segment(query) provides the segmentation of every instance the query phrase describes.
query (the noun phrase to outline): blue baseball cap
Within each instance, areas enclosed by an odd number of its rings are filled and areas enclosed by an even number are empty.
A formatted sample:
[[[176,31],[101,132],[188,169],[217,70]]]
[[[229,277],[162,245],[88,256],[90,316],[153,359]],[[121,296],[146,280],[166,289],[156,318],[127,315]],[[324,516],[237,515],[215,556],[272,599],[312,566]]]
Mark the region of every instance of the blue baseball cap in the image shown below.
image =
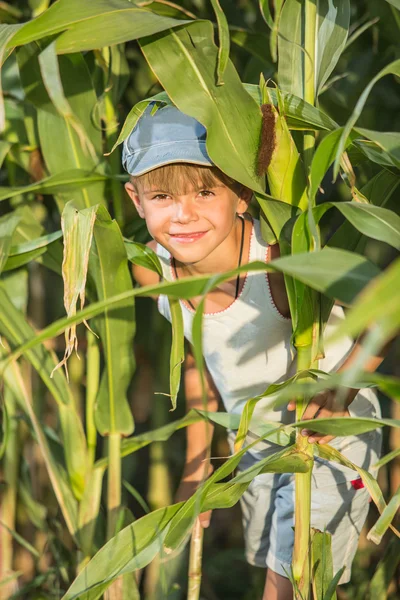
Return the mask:
[[[123,144],[122,163],[125,170],[132,176],[138,176],[164,165],[181,162],[207,166],[214,166],[206,150],[206,128],[195,119],[183,113],[174,106],[168,105],[160,108],[151,116],[154,103],[150,103]]]

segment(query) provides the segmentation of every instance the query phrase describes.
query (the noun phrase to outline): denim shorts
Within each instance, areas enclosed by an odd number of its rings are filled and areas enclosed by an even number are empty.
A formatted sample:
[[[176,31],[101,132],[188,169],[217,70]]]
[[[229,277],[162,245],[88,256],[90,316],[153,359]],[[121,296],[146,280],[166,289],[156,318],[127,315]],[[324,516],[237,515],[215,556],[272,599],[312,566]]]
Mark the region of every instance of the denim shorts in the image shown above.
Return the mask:
[[[260,567],[267,567],[285,577],[290,573],[294,540],[294,474],[264,473],[255,478],[241,498],[242,516],[247,560],[250,564]],[[368,514],[370,498],[356,471],[343,467],[337,467],[317,457],[314,465],[312,478],[311,527],[331,533],[334,574],[344,565],[345,569],[339,583],[343,584],[350,580],[352,562],[357,549],[359,536]],[[337,437],[330,443],[356,464],[368,470],[379,458],[381,445],[381,429],[357,436]],[[258,459],[253,455],[246,452],[239,465],[239,471],[249,468]],[[232,449],[235,436],[231,431],[227,437]],[[268,454],[283,449],[277,446],[269,449]]]

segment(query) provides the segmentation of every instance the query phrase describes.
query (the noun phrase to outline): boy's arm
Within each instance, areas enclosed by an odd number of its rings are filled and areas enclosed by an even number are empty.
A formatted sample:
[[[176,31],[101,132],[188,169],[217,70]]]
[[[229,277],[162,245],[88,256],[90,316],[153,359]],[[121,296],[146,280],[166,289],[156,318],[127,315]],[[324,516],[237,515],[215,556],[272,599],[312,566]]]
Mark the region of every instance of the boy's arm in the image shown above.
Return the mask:
[[[212,473],[212,467],[210,463],[210,448],[214,427],[207,421],[201,421],[186,427],[186,438],[187,442],[185,463],[180,485],[177,492],[176,501],[183,501],[188,499],[194,492],[200,483]],[[195,408],[203,409],[201,382],[200,375],[191,352],[185,358],[184,380],[187,411]],[[207,410],[211,412],[217,411],[219,395],[210,375],[207,370],[205,374],[207,399]],[[204,527],[208,526],[211,512],[200,514],[200,521]]]
[[[303,420],[318,418],[324,418],[345,416],[349,416],[348,407],[355,398],[360,389],[349,389],[346,399],[338,401],[336,392],[328,390],[314,396],[307,406],[303,416]],[[393,341],[392,339],[374,356],[370,356],[364,364],[364,370],[371,373],[375,372],[386,356]],[[362,334],[357,340],[348,356],[337,372],[343,372],[351,368],[362,350],[362,341],[364,336]],[[308,442],[328,443],[336,436],[330,435],[326,435],[308,430],[303,430],[302,434],[308,437]],[[295,410],[295,402],[291,401],[288,405],[288,410]]]

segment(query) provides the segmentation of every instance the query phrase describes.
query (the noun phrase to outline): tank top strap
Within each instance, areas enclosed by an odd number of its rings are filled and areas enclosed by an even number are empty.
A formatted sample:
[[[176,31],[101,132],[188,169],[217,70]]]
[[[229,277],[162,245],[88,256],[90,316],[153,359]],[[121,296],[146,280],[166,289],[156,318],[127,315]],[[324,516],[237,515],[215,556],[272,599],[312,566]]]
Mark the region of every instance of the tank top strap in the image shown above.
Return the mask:
[[[259,219],[253,219],[253,228],[250,247],[249,258],[250,262],[258,260],[265,262],[267,258],[268,249],[268,245],[263,238],[261,232],[261,227]]]

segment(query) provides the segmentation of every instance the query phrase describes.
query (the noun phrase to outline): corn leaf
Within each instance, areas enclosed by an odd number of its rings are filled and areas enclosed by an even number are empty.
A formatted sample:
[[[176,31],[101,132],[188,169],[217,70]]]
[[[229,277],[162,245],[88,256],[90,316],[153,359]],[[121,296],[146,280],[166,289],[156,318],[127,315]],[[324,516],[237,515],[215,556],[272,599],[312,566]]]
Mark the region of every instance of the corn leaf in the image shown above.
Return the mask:
[[[182,503],[156,510],[136,521],[122,530],[102,547],[79,574],[61,600],[71,600],[83,597],[87,600],[97,600],[118,576],[142,568],[148,564],[161,548],[163,539],[174,515],[180,510]]]
[[[311,537],[312,582],[313,596],[314,600],[323,600],[333,576],[333,566],[332,551],[331,534],[314,529],[311,529]]]
[[[161,265],[157,254],[146,245],[128,240],[124,239],[125,248],[127,255],[129,261],[133,263],[144,267],[156,273],[161,277],[163,274]]]
[[[92,152],[88,151],[87,144],[83,143],[82,133],[73,126],[70,118],[61,115],[52,104],[38,107],[38,128],[41,151],[48,170],[51,175],[57,175],[69,170],[79,169],[93,173],[102,172],[104,178],[102,137],[100,128],[94,123],[92,115],[97,99],[88,67],[83,57],[78,54],[68,56],[59,57],[60,76],[64,93],[81,129],[90,141]],[[78,209],[100,204],[105,204],[105,180],[93,182],[90,186],[75,190],[67,190],[67,193],[59,192],[56,198],[61,213],[67,201],[73,200]],[[53,135],[57,130],[57,136]]]
[[[387,591],[394,576],[400,561],[400,540],[396,537],[392,536],[389,542],[370,582],[367,592],[367,596],[368,600],[387,600]]]
[[[235,469],[241,458],[255,442],[240,451],[231,457],[201,485],[190,499],[184,504],[180,510],[171,520],[170,528],[164,541],[164,545],[167,553],[178,548],[184,541],[190,531],[196,517],[201,510],[207,495],[212,485],[224,478]],[[300,455],[292,446],[266,458],[259,461],[254,465],[247,469],[241,472],[232,479],[230,483],[237,483],[241,485],[244,483],[250,484],[256,475],[269,472],[307,472],[310,468],[310,464],[307,459]]]
[[[333,341],[338,339],[343,335],[350,335],[355,336],[370,327],[374,327],[378,324],[385,329],[385,338],[388,339],[397,331],[400,326],[400,307],[399,288],[398,283],[400,279],[400,259],[397,259],[381,274],[373,281],[368,285],[360,296],[354,306],[347,314],[346,320],[338,327],[331,339]]]
[[[96,401],[95,414],[96,427],[101,434],[120,433],[128,436],[134,429],[133,419],[126,396],[127,389],[134,372],[133,340],[135,331],[134,299],[132,295],[130,301],[123,306],[116,306],[109,308],[95,320],[101,338],[105,357],[105,367]],[[90,272],[96,286],[97,296],[100,301],[106,300],[117,292],[122,293],[132,291],[132,281],[127,264],[125,247],[120,229],[103,206],[98,206],[96,210],[96,220],[94,224],[94,238],[90,258]]]
[[[8,48],[26,44],[53,35],[63,32],[57,39],[57,53],[69,53],[89,50],[121,43],[173,27],[182,25],[185,21],[160,16],[147,10],[138,8],[126,0],[113,0],[112,5],[106,0],[94,0],[89,3],[83,3],[78,0],[60,0],[35,19],[29,21],[21,26],[4,26],[4,36],[9,37],[2,43]]]
[[[217,20],[219,44],[218,52],[217,75],[217,85],[223,85],[224,81],[223,80],[225,71],[229,60],[230,44],[229,26],[225,15],[221,7],[219,0],[210,0]]]
[[[50,234],[47,234],[36,239],[21,243],[11,247],[8,258],[6,262],[3,270],[6,271],[14,269],[26,264],[42,255],[47,251],[49,246],[62,237],[62,231],[57,231]]]
[[[397,448],[385,455],[378,461],[373,465],[374,469],[378,469],[386,464],[387,464],[392,460],[400,456],[400,448]]]
[[[374,131],[358,127],[354,130],[375,143],[384,153],[384,154],[389,156],[392,164],[398,168],[400,168],[400,134],[396,132],[386,132]]]
[[[386,1],[399,10],[400,10],[400,0],[386,0]]]
[[[230,25],[229,28],[231,42],[244,49],[250,54],[263,62],[268,67],[273,68],[271,62],[269,54],[267,51],[268,40],[268,36],[263,33],[251,31],[251,30],[236,26]]]
[[[11,147],[12,147],[12,143],[2,140],[0,140],[0,169],[2,166],[5,158]]]
[[[181,372],[181,367],[185,357],[184,348],[184,326],[181,306],[179,300],[175,299],[169,299],[169,304],[171,316],[172,332],[172,343],[170,357],[170,392],[172,407],[171,411],[176,409],[177,397],[180,388]]]
[[[9,213],[0,218],[0,273],[2,272],[7,262],[9,255],[11,247],[12,239],[14,232],[20,220],[20,216],[13,213]]]
[[[55,41],[47,46],[45,50],[40,53],[38,57],[42,79],[51,100],[58,113],[64,118],[68,127],[72,127],[76,133],[84,150],[95,159],[96,152],[92,142],[79,119],[75,115],[65,95],[61,78],[57,55],[55,49]]]
[[[263,103],[270,104],[272,110],[275,118],[275,145],[267,171],[267,177],[270,191],[273,198],[304,210],[307,206],[306,183],[306,178],[301,158],[289,130],[284,113],[284,105],[277,89],[278,98],[279,112],[269,100],[269,89],[265,87],[264,77],[261,77],[260,85],[263,87]]]
[[[383,77],[390,74],[400,76],[400,59],[394,61],[382,69],[369,83],[360,96],[355,107],[342,132],[338,145],[335,157],[334,170],[334,176],[336,177],[339,171],[340,160],[345,147],[346,140],[357,121],[364,107],[370,92],[375,84]]]
[[[313,204],[319,188],[323,179],[332,163],[334,162],[336,150],[344,128],[337,128],[326,136],[319,145],[315,153],[311,164],[310,175],[310,187],[309,194],[310,200]],[[355,136],[354,135],[347,138],[345,145],[345,149],[350,145]]]
[[[316,96],[320,93],[325,83],[335,67],[346,43],[348,33],[350,12],[350,5],[349,0],[319,0],[315,27],[316,31],[315,48],[316,64],[311,67],[315,77]],[[295,0],[286,0],[280,16],[278,42],[279,61],[278,66],[278,82],[280,87],[287,92],[303,98],[306,85],[304,78],[304,63],[312,59],[304,51],[303,29],[305,25],[304,20],[303,4]]]
[[[336,462],[353,470],[357,471],[360,476],[372,499],[376,505],[380,513],[382,513],[386,507],[386,504],[379,486],[375,478],[369,472],[354,464],[337,450],[327,444],[322,445],[317,444],[319,457]],[[397,534],[398,534],[397,530],[391,525],[392,530]]]
[[[249,429],[255,430],[250,426],[254,411],[259,401],[269,396],[277,395],[282,389],[295,382],[297,378],[297,374],[282,383],[276,384],[271,384],[264,393],[254,398],[249,399],[244,406],[240,416],[240,421],[235,441],[234,448],[235,452],[239,451],[242,447],[248,433]]]
[[[332,417],[328,418],[321,418],[297,421],[291,426],[298,428],[307,428],[307,430],[315,431],[326,434],[338,436],[357,435],[371,431],[384,426],[388,426],[398,428],[400,427],[400,420],[392,419],[383,419],[354,417]]]
[[[78,528],[77,537],[79,541],[79,547],[85,557],[91,556],[93,549],[93,545],[97,518],[100,512],[100,508],[104,470],[103,468],[96,468],[91,471],[86,483],[82,499],[79,505],[78,514]]]
[[[205,411],[191,410],[182,418],[155,429],[142,434],[123,439],[121,443],[121,457],[124,457],[154,442],[160,442],[167,441],[175,431],[205,419],[208,419],[228,429],[237,429],[239,424],[240,416],[232,414],[215,412],[209,413]],[[109,458],[105,457],[95,462],[95,468],[106,468]]]
[[[64,451],[71,487],[76,497],[81,498],[85,484],[86,464],[86,443],[81,421],[75,409],[75,403],[70,389],[64,376],[61,371],[57,371],[52,379],[50,373],[57,363],[55,355],[40,345],[26,353],[26,357],[42,379],[51,394],[57,403],[59,409],[60,421],[64,442]],[[27,322],[23,314],[13,305],[4,288],[4,284],[0,284],[0,331],[8,340],[13,347],[20,345],[23,341],[35,335],[35,331]]]
[[[78,299],[82,310],[85,303],[85,291],[90,249],[92,241],[94,224],[96,217],[97,205],[79,212],[72,202],[67,202],[62,215],[61,223],[64,241],[64,256],[62,270],[64,285],[64,304],[68,317],[76,314]],[[65,330],[65,338],[66,346],[63,359],[58,364],[56,368],[65,366],[67,378],[68,378],[67,361],[74,349],[76,352],[78,343],[75,325]]]
[[[28,415],[35,433],[49,476],[55,494],[70,534],[74,537],[77,529],[77,503],[60,467],[52,454],[41,423],[34,410],[31,397],[24,381],[18,364],[15,362],[4,372],[4,379],[6,383],[13,392],[20,405]],[[4,349],[0,347],[0,355],[4,355]]]
[[[400,506],[400,486],[390,500],[388,504],[384,510],[381,514],[378,520],[372,528],[367,535],[367,539],[372,540],[375,544],[379,545],[381,541],[383,536],[386,532],[397,513]]]
[[[74,316],[57,320],[13,352],[7,360],[13,360],[18,356],[39,344],[45,340],[60,334],[67,328],[86,319],[97,315],[112,306],[124,306],[129,305],[132,297],[139,296],[149,296],[164,294],[176,298],[190,298],[194,296],[198,296],[240,273],[251,272],[269,272],[278,271],[296,278],[306,284],[327,295],[338,299],[345,304],[351,303],[354,299],[371,280],[379,274],[379,269],[363,257],[340,250],[325,248],[322,251],[285,257],[272,261],[267,264],[261,261],[250,263],[223,275],[193,277],[171,282],[165,282],[124,292],[101,301],[92,304],[81,311]]]
[[[67,170],[61,173],[50,176],[40,181],[21,187],[16,187],[0,188],[0,200],[5,200],[23,194],[34,192],[48,194],[55,194],[67,192],[71,190],[83,188],[99,181],[103,181],[107,178],[102,174],[91,171],[87,171],[83,169]]]
[[[213,29],[211,23],[199,21],[168,33],[158,34],[141,40],[140,45],[147,61],[172,101],[180,110],[201,122],[207,128],[207,149],[211,159],[221,170],[252,189],[263,192],[262,180],[256,176],[256,163],[261,125],[261,113],[256,103],[245,90],[231,61],[227,65],[224,76],[224,86],[218,86],[215,82],[215,72],[218,60],[218,50],[213,42]],[[180,72],[185,72],[185,77],[178,80],[175,75]],[[165,69],[166,60],[170,69]]]

